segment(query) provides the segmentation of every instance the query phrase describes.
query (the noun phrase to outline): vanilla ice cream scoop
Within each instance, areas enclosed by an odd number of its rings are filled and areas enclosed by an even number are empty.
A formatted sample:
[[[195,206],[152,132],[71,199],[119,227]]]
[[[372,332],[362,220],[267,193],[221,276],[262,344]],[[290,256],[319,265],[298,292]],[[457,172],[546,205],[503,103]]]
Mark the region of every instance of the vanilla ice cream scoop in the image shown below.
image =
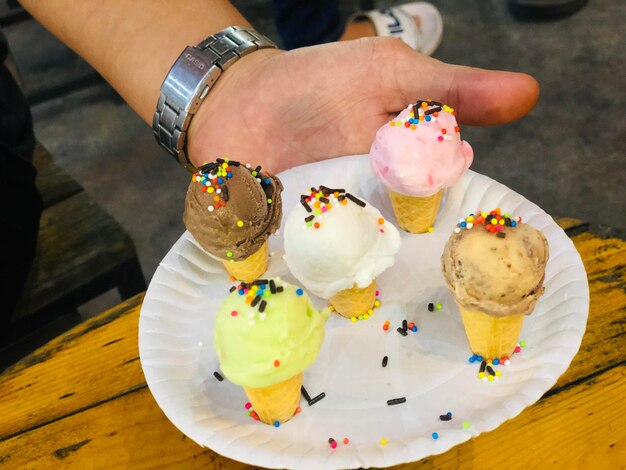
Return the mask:
[[[364,288],[368,286],[384,271],[394,264],[394,257],[400,247],[400,236],[394,225],[384,219],[378,209],[342,189],[334,189],[322,186],[313,188],[301,196],[301,201],[292,211],[287,218],[284,232],[286,259],[289,268],[295,277],[311,292],[320,297],[328,299],[339,292],[353,287]]]

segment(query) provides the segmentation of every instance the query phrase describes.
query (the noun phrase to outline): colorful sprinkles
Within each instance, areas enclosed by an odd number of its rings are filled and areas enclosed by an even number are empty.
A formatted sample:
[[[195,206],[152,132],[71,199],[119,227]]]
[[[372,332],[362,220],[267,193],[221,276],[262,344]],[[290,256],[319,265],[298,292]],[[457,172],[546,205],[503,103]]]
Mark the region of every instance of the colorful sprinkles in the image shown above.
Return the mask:
[[[403,320],[401,326],[396,329],[397,332],[403,336],[407,336],[409,331],[413,332],[417,332],[418,328],[414,322],[408,322],[407,320]],[[383,331],[389,331],[390,325],[390,321],[386,320],[382,326]]]
[[[420,122],[426,122],[433,123],[438,121],[439,112],[446,112],[456,117],[454,109],[439,102],[428,99],[429,100],[419,100],[412,106],[411,110],[407,116],[390,121],[389,125],[393,127],[402,127],[411,130],[416,130]],[[448,129],[442,128],[437,138],[437,142],[452,141],[452,131],[448,132]],[[453,130],[455,134],[460,132],[459,126],[454,126]]]
[[[371,308],[368,309],[365,313],[352,317],[351,320],[353,323],[362,320],[366,320],[370,318],[374,314],[374,310],[380,307],[381,303],[379,297],[379,291],[377,290],[375,294],[376,297],[374,303]],[[330,311],[335,311],[334,306],[330,305],[329,308]]]
[[[214,162],[206,163],[198,168],[198,172],[192,175],[192,182],[198,183],[202,185],[202,191],[210,194],[214,194],[213,203],[206,208],[211,212],[225,206],[228,201],[229,197],[228,189],[225,185],[228,180],[233,177],[231,166],[240,166],[240,162],[232,161],[227,158],[223,159],[219,158]]]
[[[328,440],[329,446],[333,449],[337,448],[338,444],[336,440],[332,437],[331,436]],[[350,441],[348,437],[344,437],[342,441],[344,445],[350,444],[349,443]]]
[[[491,233],[495,233],[498,238],[506,238],[506,233],[502,231],[504,227],[508,227],[515,228],[518,224],[522,223],[522,217],[518,217],[516,221],[509,213],[502,214],[500,208],[497,208],[489,212],[481,211],[479,210],[465,218],[460,220],[454,230],[455,233],[459,233],[463,230],[469,230],[477,226],[482,226]]]
[[[260,419],[257,413],[252,408],[252,406],[250,402],[247,402],[244,406],[247,415],[251,417],[253,419],[257,421],[261,420]]]
[[[251,327],[254,326],[257,320],[264,321],[267,317],[266,309],[271,301],[271,297],[284,292],[284,287],[276,284],[276,280],[258,279],[250,283],[242,282],[228,289],[230,293],[236,292],[240,296],[244,297],[245,303],[257,309],[258,313],[253,311],[248,313],[248,323]],[[277,368],[281,366],[281,359],[275,358],[272,363],[273,367]],[[304,290],[297,287],[294,291],[297,296],[304,296]],[[240,316],[240,314],[236,309],[230,312],[232,318]]]
[[[344,189],[332,189],[320,184],[319,188],[311,187],[308,193],[300,196],[300,203],[310,215],[307,215],[304,219],[305,227],[312,227],[318,230],[322,225],[323,220],[332,209],[341,205],[345,205],[350,201],[361,207],[365,207],[366,203],[349,193],[346,193]],[[377,222],[382,226],[386,222],[381,218]],[[384,233],[384,229],[380,228],[381,233]]]
[[[486,359],[477,354],[474,354],[468,358],[468,363],[480,363],[479,370],[477,376],[481,381],[488,382],[497,381],[501,376],[501,371],[493,369],[493,366],[506,366],[510,365],[510,358],[506,356],[499,358]],[[520,353],[526,345],[526,341],[521,341],[514,348],[513,354]]]
[[[233,178],[233,173],[232,168],[241,166],[240,162],[226,158],[217,158],[216,161],[203,164],[199,167],[197,172],[192,175],[192,182],[202,185],[201,191],[206,193],[212,195],[212,203],[207,206],[208,212],[213,212],[226,206],[230,198],[229,190],[227,185],[229,180]],[[269,175],[263,176],[261,173],[261,166],[257,166],[253,171],[250,164],[246,164],[245,167],[261,186],[269,187],[272,181]],[[243,228],[246,223],[242,220],[237,220],[234,225],[238,228]],[[233,253],[230,250],[226,255],[228,259],[233,257]],[[273,202],[271,198],[267,198],[267,203],[269,206]],[[229,262],[235,262],[231,258]]]
[[[277,286],[275,280],[259,279],[249,283],[241,282],[237,285],[230,288],[230,292],[236,291],[241,296],[245,296],[245,302],[252,307],[256,307],[260,314],[258,319],[265,320],[265,311],[268,305],[268,301],[266,299],[283,291],[283,286]],[[299,288],[296,291],[296,295],[301,296],[305,292]],[[234,317],[238,315],[237,311],[233,310],[230,314]]]
[[[255,420],[256,421],[260,421],[260,418],[257,413],[253,408],[251,402],[246,402],[248,403],[245,403],[244,407],[246,411],[246,415]],[[294,415],[298,414],[302,411],[301,407],[297,406],[294,412]],[[281,426],[281,425],[280,421],[275,421],[271,424],[277,428]]]

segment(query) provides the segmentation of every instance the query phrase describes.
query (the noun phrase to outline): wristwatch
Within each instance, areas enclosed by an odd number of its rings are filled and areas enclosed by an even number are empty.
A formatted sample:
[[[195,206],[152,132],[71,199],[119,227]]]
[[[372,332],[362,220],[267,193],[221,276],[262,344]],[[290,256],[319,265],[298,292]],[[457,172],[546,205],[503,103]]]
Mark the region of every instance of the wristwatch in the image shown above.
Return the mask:
[[[153,118],[153,131],[158,143],[166,149],[177,161],[191,172],[197,171],[189,160],[185,147],[187,130],[192,117],[197,111],[204,98],[220,76],[222,72],[228,69],[238,59],[256,50],[266,48],[277,48],[272,41],[251,28],[236,26],[231,26],[207,38],[195,46],[186,47],[168,73],[161,87],[157,108]]]

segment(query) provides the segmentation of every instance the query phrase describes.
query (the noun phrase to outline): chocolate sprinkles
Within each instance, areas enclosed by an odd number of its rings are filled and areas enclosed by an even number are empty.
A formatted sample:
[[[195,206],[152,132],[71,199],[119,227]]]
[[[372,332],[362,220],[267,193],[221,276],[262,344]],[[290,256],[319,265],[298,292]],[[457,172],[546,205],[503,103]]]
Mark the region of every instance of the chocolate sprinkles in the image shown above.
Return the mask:
[[[384,356],[382,360],[382,367],[386,367],[388,363],[388,356]]]
[[[361,207],[365,207],[366,205],[366,203],[357,198],[351,194],[350,193],[346,193],[346,197],[350,200],[356,204]]]
[[[490,365],[487,365],[486,369],[489,374],[493,376],[495,376],[496,375],[494,370],[493,369]]]
[[[308,202],[302,199],[301,198],[301,203],[307,212],[312,212],[312,208],[308,205]]]
[[[261,312],[261,313],[265,311],[267,304],[268,303],[264,300],[262,300],[259,306],[259,312]]]
[[[440,415],[439,418],[442,421],[450,421],[452,418],[451,414],[443,414],[445,415]]]
[[[506,233],[505,233],[501,231],[500,231],[496,233],[496,237],[504,239],[505,237],[506,239]]]
[[[479,372],[484,372],[487,365],[486,361],[483,360],[480,367]]]
[[[315,215],[311,215],[307,217],[303,220],[306,222],[312,221],[315,217]]]
[[[269,283],[270,288],[270,292],[273,294],[277,293],[276,292],[276,285],[274,280],[272,278]]]
[[[442,106],[442,103],[437,101],[420,99],[422,100],[420,100],[417,101],[417,105],[420,106],[424,103],[428,104],[426,105],[438,106]]]
[[[435,113],[436,112],[442,111],[442,108],[439,106],[428,110],[424,112],[424,115],[430,115]]]
[[[223,376],[220,374],[218,373],[220,372],[215,371],[213,374],[216,379],[221,382],[222,381],[224,380]]]
[[[228,186],[222,185],[221,189],[222,191],[222,199],[224,199],[224,201],[228,202],[229,198]]]
[[[198,168],[198,171],[204,174],[210,173],[211,172],[219,167],[219,164],[215,162],[210,162],[212,163],[207,163],[203,165]]]
[[[326,187],[327,186],[320,185],[319,188],[320,189],[325,192],[331,194],[336,192],[340,193],[344,193],[346,191],[343,189],[334,189]]]
[[[250,305],[252,306],[250,307],[255,307],[261,300],[261,298],[258,294],[252,301]]]
[[[236,290],[236,286],[232,286],[229,288],[229,292],[231,293]]]
[[[387,400],[387,405],[390,406],[391,406],[404,403],[406,402],[406,397],[401,397],[399,398],[398,398]]]
[[[323,392],[316,396],[312,398],[310,396],[304,386],[301,386],[301,393],[307,402],[309,406],[313,405],[324,398],[326,396],[324,391]]]
[[[310,400],[308,403],[309,406],[311,406],[323,399],[326,396],[324,391],[318,395]]]
[[[406,330],[400,327],[397,328],[398,333],[399,333],[403,336],[407,336],[407,334],[408,334]]]

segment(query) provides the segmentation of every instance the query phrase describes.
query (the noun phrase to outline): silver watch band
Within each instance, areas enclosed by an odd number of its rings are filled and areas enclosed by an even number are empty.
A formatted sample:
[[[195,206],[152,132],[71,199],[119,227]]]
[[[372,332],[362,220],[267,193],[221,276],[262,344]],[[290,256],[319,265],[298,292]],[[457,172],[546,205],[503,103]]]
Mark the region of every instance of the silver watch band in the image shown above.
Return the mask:
[[[162,85],[156,111],[153,118],[153,131],[158,143],[166,149],[177,161],[191,172],[195,172],[196,168],[189,161],[185,146],[187,130],[192,117],[197,111],[203,99],[222,73],[239,58],[259,49],[277,47],[271,40],[250,28],[235,26],[231,26],[207,38],[196,46],[186,48],[171,68]]]

